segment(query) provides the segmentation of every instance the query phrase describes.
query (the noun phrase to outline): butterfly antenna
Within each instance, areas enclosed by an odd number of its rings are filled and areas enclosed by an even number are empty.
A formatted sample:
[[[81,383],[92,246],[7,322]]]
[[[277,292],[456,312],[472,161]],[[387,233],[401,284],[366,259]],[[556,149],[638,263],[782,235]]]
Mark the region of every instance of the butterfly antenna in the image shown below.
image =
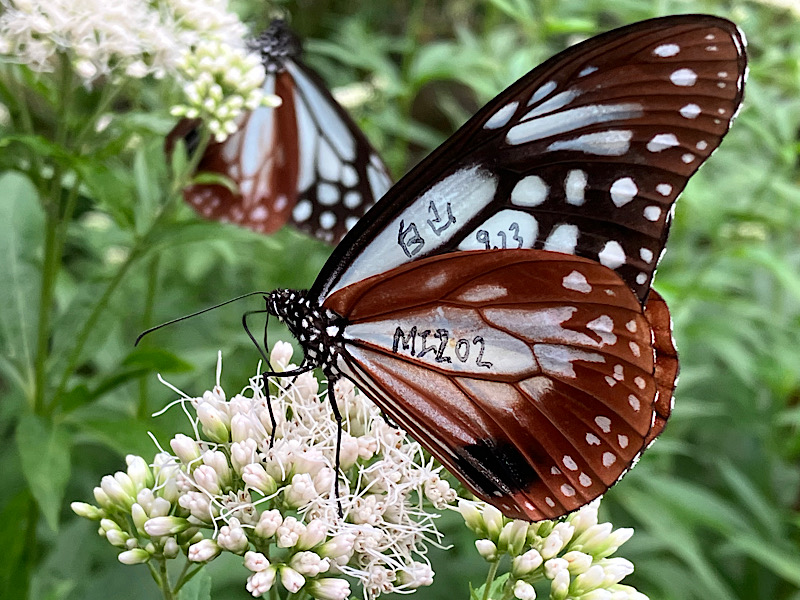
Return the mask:
[[[165,327],[182,321],[187,320],[226,305],[254,295],[260,295],[264,296],[268,292],[258,291],[245,294],[215,305],[190,314],[166,322],[150,328],[141,333],[137,338],[134,345],[136,346],[141,341],[143,337],[155,331]]]
[[[262,309],[260,310],[254,310],[245,312],[242,317],[242,324],[244,329],[264,360],[270,371],[272,371],[272,367],[267,352],[268,348],[266,336],[266,330],[268,323],[269,314],[267,309]],[[264,343],[263,349],[252,333],[247,323],[248,317],[254,314],[263,314],[267,313],[267,324],[265,324]]]

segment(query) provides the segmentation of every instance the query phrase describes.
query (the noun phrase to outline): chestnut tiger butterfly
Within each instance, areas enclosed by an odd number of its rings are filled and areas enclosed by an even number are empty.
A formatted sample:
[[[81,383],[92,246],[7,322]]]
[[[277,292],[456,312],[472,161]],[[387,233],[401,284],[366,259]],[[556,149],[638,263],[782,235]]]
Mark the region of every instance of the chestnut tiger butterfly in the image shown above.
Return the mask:
[[[198,171],[222,174],[235,182],[238,194],[219,184],[192,184],[184,190],[184,199],[199,215],[208,219],[233,222],[262,233],[272,233],[288,222],[297,228],[328,243],[338,242],[355,223],[390,187],[391,181],[386,167],[361,130],[328,91],[319,75],[302,62],[300,41],[283,20],[275,19],[253,44],[261,54],[266,72],[264,93],[278,95],[283,102],[277,107],[260,107],[242,116],[238,131],[221,143],[210,142],[198,166]],[[196,142],[199,119],[182,119],[168,135],[166,144],[169,151],[182,137],[190,148]]]
[[[309,291],[276,290],[267,297],[267,311],[285,323],[304,349],[304,363],[292,374],[320,366],[331,383],[348,377],[395,422],[407,430],[476,495],[499,508],[508,517],[536,520],[557,518],[604,494],[634,463],[642,451],[660,433],[670,413],[678,366],[668,307],[649,286],[666,241],[674,203],[689,178],[721,142],[741,104],[746,71],[745,38],[732,22],[712,16],[688,15],[652,19],[614,30],[573,46],[542,64],[496,97],[438,149],[390,189],[338,245]]]

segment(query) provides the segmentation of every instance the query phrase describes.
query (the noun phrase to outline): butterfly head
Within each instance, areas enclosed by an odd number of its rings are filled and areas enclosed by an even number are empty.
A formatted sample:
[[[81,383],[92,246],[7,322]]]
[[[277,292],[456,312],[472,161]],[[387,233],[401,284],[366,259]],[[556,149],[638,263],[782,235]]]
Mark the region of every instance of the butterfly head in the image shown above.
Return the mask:
[[[260,53],[267,73],[276,73],[284,70],[284,63],[286,59],[297,59],[302,53],[300,40],[289,28],[285,20],[281,19],[274,19],[266,30],[261,33],[252,43],[253,49]]]
[[[309,299],[307,290],[282,289],[271,292],[267,299],[267,311],[285,324],[304,350],[305,358],[304,364],[311,366],[320,366],[330,378],[337,379],[340,374],[336,366],[336,359],[343,342],[342,337],[346,320],[332,310],[323,308]]]

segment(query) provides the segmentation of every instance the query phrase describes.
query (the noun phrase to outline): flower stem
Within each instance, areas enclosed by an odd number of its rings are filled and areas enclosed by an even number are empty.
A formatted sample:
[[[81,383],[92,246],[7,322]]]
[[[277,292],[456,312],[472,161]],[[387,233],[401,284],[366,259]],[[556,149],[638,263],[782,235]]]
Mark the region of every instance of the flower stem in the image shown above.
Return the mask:
[[[484,586],[483,600],[488,600],[489,598],[491,586],[495,578],[500,564],[500,560],[498,559],[491,564]]]
[[[44,258],[39,303],[36,354],[34,366],[34,386],[33,411],[37,414],[42,414],[45,404],[45,394],[47,361],[49,353],[50,327],[50,320],[55,283],[60,264],[60,255],[57,251],[58,225],[58,212],[55,205],[49,204],[46,209]]]
[[[175,596],[173,591],[170,586],[167,570],[167,559],[162,557],[160,560],[159,569],[159,576],[162,595],[165,600],[174,600]]]

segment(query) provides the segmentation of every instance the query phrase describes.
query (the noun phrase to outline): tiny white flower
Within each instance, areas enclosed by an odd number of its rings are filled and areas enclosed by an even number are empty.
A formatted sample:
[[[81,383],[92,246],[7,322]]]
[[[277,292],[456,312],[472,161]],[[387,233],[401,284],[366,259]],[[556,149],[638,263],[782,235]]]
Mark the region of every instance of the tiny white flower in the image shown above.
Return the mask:
[[[201,451],[199,446],[195,440],[183,434],[177,434],[170,442],[170,446],[182,463],[188,466],[196,462],[201,457]]]
[[[333,578],[312,579],[307,585],[310,596],[316,600],[347,600],[350,596],[350,586],[349,582],[343,579]]]
[[[148,561],[151,555],[146,550],[139,548],[130,550],[119,553],[118,558],[119,562],[128,565],[142,564]]]
[[[269,538],[276,534],[276,533],[283,522],[283,517],[278,509],[273,509],[260,514],[258,522],[254,530],[255,534],[263,538]]]
[[[277,569],[275,566],[270,566],[265,570],[256,572],[249,576],[247,580],[246,587],[247,591],[251,593],[255,597],[259,597],[268,592],[272,587],[276,579]]]
[[[302,588],[305,583],[305,579],[302,575],[292,568],[287,566],[281,566],[279,570],[280,573],[281,583],[285,589],[291,593],[296,593]]]
[[[237,518],[231,518],[229,524],[221,527],[218,534],[217,541],[220,546],[225,549],[236,554],[241,554],[245,552],[249,546],[249,541],[244,530]]]
[[[306,551],[302,551],[294,554],[289,561],[289,565],[299,573],[307,577],[315,577],[321,573],[327,572],[330,567],[330,560],[326,558],[322,558],[317,553]]]
[[[514,597],[520,600],[535,600],[536,596],[535,590],[531,584],[527,582],[520,580],[516,580],[514,587]]]
[[[485,560],[489,561],[493,561],[497,559],[497,546],[491,540],[485,539],[476,540],[475,545],[478,552]]]
[[[270,561],[260,552],[249,551],[245,553],[244,562],[244,566],[251,571],[258,572],[266,570],[270,565]]]
[[[203,539],[191,545],[188,550],[187,556],[189,561],[196,562],[206,562],[211,560],[220,554],[223,548],[213,540],[209,539]]]
[[[180,533],[186,530],[190,527],[190,523],[185,519],[173,516],[161,516],[149,519],[143,526],[148,535],[155,537]]]

